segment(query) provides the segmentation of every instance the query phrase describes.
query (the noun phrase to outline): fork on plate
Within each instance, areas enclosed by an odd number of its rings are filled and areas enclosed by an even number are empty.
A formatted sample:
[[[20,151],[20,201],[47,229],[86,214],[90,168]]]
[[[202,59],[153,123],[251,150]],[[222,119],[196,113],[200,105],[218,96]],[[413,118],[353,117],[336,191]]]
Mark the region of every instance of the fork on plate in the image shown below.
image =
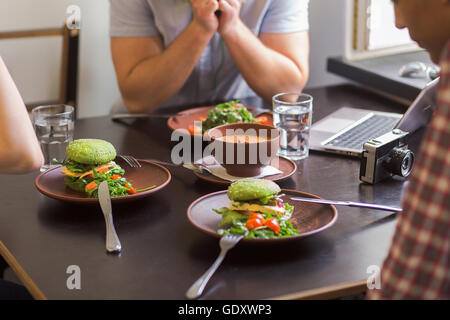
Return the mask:
[[[130,167],[135,168],[141,168],[142,166],[137,159],[132,156],[128,155],[118,155],[118,157],[122,158]]]
[[[198,163],[180,164],[176,164],[169,162],[162,161],[153,159],[148,159],[149,161],[157,163],[162,165],[179,167],[181,166],[190,170],[200,172],[201,174],[202,170],[205,170],[209,172],[210,172],[210,170],[206,165]],[[122,158],[130,167],[135,168],[141,168],[142,166],[137,159],[130,155],[118,155],[118,157]]]
[[[199,297],[202,293],[208,282],[214,273],[220,265],[224,259],[228,251],[236,245],[243,237],[242,235],[228,234],[230,235],[225,235],[221,238],[219,243],[220,245],[221,251],[218,257],[211,267],[190,287],[186,293],[186,297],[190,299],[194,299]]]

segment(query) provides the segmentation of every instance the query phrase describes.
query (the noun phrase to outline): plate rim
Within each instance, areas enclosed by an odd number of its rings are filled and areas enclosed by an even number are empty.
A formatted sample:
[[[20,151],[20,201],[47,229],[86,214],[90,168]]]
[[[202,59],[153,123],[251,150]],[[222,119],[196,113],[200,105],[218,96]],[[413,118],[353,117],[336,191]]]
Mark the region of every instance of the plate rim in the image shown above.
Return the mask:
[[[215,107],[217,105],[204,105],[206,106],[202,106],[186,109],[181,111],[177,113],[177,115],[181,115],[186,114],[193,113],[202,109],[211,109]],[[170,130],[175,131],[176,129],[170,124],[175,121],[174,120],[174,119],[176,117],[172,116],[168,118],[167,122],[167,126],[168,126]],[[246,106],[248,110],[252,111],[253,109],[257,109],[256,108],[248,106]],[[269,109],[266,111],[272,113],[273,111]]]
[[[199,110],[200,109],[207,109],[216,107],[213,105],[209,105],[211,106],[202,106],[186,109],[181,111],[176,114],[179,115],[192,113]],[[174,116],[171,116],[167,121],[167,126],[173,131],[177,130],[171,125],[171,122],[174,122]]]
[[[229,185],[233,182],[222,179],[211,174],[216,180],[214,181],[211,179],[205,178],[205,176],[198,173],[199,172],[193,171],[193,173],[195,176],[203,181],[209,182],[214,184],[223,185]],[[298,168],[297,164],[292,160],[282,156],[277,156],[278,158],[283,159],[290,163],[292,166],[293,164],[293,170],[287,176],[274,180],[270,180],[275,182],[279,181],[283,181],[291,177],[296,172],[297,172]],[[267,177],[263,177],[260,179],[264,179]],[[265,180],[269,180],[271,179],[267,179]]]
[[[167,186],[170,182],[172,178],[171,174],[169,170],[163,166],[157,163],[148,160],[140,159],[136,159],[140,162],[143,162],[157,167],[163,171],[167,174],[167,179],[160,185],[155,188],[146,191],[142,193],[118,197],[112,197],[111,200],[113,202],[122,202],[141,199],[149,195],[162,189]],[[40,193],[50,198],[66,202],[81,204],[91,204],[98,203],[98,198],[67,198],[51,192],[46,191],[40,187],[38,181],[44,176],[50,172],[58,169],[62,167],[62,165],[59,165],[40,173],[35,179],[34,182],[35,186]]]
[[[338,211],[335,205],[328,204],[323,205],[329,206],[332,210],[334,214],[332,220],[325,225],[317,229],[295,236],[281,238],[267,239],[250,239],[244,238],[240,241],[248,242],[257,243],[264,243],[292,241],[298,240],[321,232],[333,226],[338,219]],[[223,190],[204,195],[193,201],[189,206],[186,213],[189,223],[195,228],[203,233],[207,234],[216,238],[222,237],[216,232],[212,232],[204,229],[194,223],[190,215],[193,207],[199,202],[209,197],[217,195],[226,193],[228,190]],[[292,192],[300,194],[304,196],[308,196],[312,198],[321,199],[319,196],[305,192],[296,190],[288,189],[281,189],[281,192]]]

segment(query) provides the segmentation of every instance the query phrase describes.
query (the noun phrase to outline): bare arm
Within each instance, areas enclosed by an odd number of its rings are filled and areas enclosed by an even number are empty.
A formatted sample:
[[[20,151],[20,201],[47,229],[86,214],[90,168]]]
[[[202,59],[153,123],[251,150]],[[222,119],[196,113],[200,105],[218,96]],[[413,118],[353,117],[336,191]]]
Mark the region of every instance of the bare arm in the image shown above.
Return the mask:
[[[26,108],[20,95],[3,61],[0,56],[0,173],[23,173],[37,170],[43,163],[44,159]]]
[[[222,14],[219,27],[219,32],[222,36],[232,57],[243,76],[251,88],[267,101],[271,100],[272,96],[277,93],[290,91],[299,92],[303,90],[309,75],[309,37],[307,31],[285,34],[277,34],[263,33],[257,38],[244,24],[239,18],[241,0],[229,0],[225,2],[221,0],[219,3]]]
[[[217,0],[191,0],[194,13],[194,19],[190,24],[169,47],[164,50],[162,42],[159,36],[142,38],[112,38],[111,49],[119,85],[125,104],[131,112],[151,112],[173,96],[185,83],[198,61],[203,51],[218,28],[218,22],[214,13],[218,7]]]

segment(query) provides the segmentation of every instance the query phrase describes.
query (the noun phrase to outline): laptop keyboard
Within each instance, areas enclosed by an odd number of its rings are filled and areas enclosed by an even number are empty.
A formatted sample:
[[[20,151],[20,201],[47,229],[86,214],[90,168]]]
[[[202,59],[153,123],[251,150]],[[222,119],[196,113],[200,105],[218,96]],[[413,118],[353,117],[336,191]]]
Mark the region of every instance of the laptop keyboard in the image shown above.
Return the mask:
[[[325,144],[325,146],[329,146],[346,148],[351,149],[362,149],[364,144],[371,139],[376,138],[388,132],[393,129],[400,119],[397,118],[376,114],[354,127],[340,135],[336,137],[332,140]]]

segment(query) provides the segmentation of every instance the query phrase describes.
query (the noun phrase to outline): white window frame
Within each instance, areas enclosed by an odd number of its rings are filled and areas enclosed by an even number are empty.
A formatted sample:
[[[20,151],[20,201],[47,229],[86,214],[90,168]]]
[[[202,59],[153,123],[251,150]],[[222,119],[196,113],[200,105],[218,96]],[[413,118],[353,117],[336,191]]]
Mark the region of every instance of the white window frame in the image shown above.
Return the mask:
[[[368,40],[370,31],[367,24],[367,19],[369,18],[368,9],[372,1],[377,1],[375,0],[346,0],[346,33],[345,56],[347,60],[357,60],[401,53],[422,50],[416,43],[411,44],[401,45],[379,49],[368,50]]]

